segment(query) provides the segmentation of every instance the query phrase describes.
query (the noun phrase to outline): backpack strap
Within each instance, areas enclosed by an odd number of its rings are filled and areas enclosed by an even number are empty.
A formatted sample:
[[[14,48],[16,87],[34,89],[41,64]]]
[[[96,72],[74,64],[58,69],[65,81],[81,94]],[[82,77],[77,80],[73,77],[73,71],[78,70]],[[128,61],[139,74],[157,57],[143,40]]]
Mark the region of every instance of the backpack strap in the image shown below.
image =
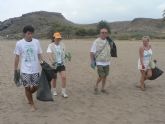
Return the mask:
[[[107,40],[106,42],[101,50],[96,53],[95,56],[95,60],[97,58],[104,49],[107,44]]]

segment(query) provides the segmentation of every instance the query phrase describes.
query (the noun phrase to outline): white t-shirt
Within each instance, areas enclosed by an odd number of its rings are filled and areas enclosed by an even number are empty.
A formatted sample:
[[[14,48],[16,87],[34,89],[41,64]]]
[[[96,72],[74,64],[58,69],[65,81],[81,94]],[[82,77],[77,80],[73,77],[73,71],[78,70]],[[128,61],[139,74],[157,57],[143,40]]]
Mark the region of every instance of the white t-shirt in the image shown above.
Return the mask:
[[[95,54],[96,54],[96,41],[94,41],[92,45],[90,53],[91,52]],[[96,65],[104,65],[102,66],[110,65],[110,62],[102,62],[96,61]],[[102,40],[102,42],[106,43],[107,41],[106,40]]]
[[[54,44],[54,52],[56,56],[57,61],[56,62],[60,64],[62,63],[62,50],[60,45],[58,45]],[[53,53],[52,48],[51,50],[51,45],[49,44],[47,49],[47,53]]]
[[[15,54],[20,56],[21,60],[20,59],[21,63],[21,69],[20,67],[21,73],[25,73],[29,74],[38,73],[40,72],[40,66],[39,66],[40,64],[39,63],[38,54],[41,54],[42,53],[42,49],[41,49],[39,41],[36,39],[32,39],[32,41],[31,42],[27,42],[25,39],[21,39],[23,40],[17,41],[16,46],[14,53]]]

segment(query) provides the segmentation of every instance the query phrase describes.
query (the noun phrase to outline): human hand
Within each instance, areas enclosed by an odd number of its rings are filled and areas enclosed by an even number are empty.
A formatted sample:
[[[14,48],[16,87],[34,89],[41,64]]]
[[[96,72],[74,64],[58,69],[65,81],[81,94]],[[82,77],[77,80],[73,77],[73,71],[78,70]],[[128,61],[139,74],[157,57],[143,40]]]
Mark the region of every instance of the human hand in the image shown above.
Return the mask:
[[[145,67],[146,66],[142,65],[142,69],[145,69]]]
[[[54,62],[53,61],[52,66],[55,66],[56,64],[56,62]]]
[[[55,70],[57,68],[57,64],[58,63],[54,62],[53,61],[52,66]]]
[[[41,66],[44,62],[43,60],[40,60],[40,61]]]

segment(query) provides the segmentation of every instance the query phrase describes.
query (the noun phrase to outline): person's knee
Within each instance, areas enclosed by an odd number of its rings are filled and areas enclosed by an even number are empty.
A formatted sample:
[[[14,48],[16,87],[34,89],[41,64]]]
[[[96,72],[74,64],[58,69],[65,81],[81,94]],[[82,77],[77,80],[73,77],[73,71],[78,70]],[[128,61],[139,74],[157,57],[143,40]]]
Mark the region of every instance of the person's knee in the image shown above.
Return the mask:
[[[62,80],[66,80],[66,74],[65,73],[61,73],[61,78]]]
[[[61,77],[63,81],[66,81],[66,76],[63,76]]]
[[[25,87],[25,91],[29,91],[28,92],[30,91],[30,87]]]
[[[34,86],[30,88],[30,92],[33,93],[39,88],[35,86]]]
[[[56,79],[52,79],[51,82],[51,83],[55,84],[56,83]]]
[[[105,81],[106,80],[106,76],[102,78],[104,79],[103,80]]]
[[[103,76],[99,76],[100,80],[105,80],[106,78],[106,76],[102,75]]]

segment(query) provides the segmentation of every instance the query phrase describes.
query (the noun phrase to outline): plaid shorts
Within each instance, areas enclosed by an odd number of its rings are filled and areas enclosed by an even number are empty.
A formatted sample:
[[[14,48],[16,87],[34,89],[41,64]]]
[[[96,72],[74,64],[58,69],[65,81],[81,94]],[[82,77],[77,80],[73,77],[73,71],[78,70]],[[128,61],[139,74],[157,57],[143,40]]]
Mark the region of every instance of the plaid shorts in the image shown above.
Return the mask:
[[[22,73],[21,74],[21,81],[24,87],[28,87],[37,86],[39,85],[39,73],[30,74]]]

